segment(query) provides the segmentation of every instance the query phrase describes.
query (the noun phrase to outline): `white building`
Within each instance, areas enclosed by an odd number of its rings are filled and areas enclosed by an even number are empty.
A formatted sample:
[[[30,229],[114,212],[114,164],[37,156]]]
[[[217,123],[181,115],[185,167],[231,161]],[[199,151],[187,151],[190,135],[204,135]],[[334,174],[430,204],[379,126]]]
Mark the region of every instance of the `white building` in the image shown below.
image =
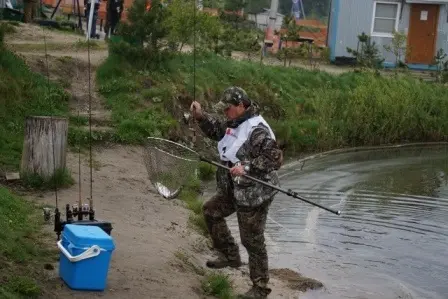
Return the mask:
[[[264,9],[264,11],[257,14],[248,14],[248,20],[253,21],[255,22],[258,28],[264,30],[266,29],[268,25],[270,9]],[[280,30],[283,22],[283,18],[285,17],[283,14],[277,13],[275,28],[275,30]]]

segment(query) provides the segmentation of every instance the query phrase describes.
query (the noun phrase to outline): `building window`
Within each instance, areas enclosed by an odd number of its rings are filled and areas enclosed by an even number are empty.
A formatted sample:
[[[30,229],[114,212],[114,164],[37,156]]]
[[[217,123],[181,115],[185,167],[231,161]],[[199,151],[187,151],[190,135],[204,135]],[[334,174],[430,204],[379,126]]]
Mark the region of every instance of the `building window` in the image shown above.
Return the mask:
[[[379,1],[374,3],[374,7],[372,25],[372,35],[377,36],[392,37],[393,32],[398,30],[398,19],[400,7],[400,3],[380,2]]]

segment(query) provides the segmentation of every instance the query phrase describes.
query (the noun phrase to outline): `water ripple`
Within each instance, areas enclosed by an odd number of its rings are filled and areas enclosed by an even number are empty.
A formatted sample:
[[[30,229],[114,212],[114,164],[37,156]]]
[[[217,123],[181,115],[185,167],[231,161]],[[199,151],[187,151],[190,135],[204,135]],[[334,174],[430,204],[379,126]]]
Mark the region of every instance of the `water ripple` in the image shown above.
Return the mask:
[[[414,298],[445,299],[448,292],[448,253],[446,249],[448,245],[448,148],[437,147],[402,151],[397,150],[342,154],[307,162],[302,171],[285,175],[282,179],[282,188],[296,190],[300,195],[316,202],[342,211],[342,216],[337,216],[280,193],[273,204],[269,217],[266,233],[277,249],[272,255],[272,263],[277,266],[294,267],[304,274],[323,281],[327,288],[325,292],[310,292],[317,297],[307,295],[302,298],[334,299],[345,298]]]

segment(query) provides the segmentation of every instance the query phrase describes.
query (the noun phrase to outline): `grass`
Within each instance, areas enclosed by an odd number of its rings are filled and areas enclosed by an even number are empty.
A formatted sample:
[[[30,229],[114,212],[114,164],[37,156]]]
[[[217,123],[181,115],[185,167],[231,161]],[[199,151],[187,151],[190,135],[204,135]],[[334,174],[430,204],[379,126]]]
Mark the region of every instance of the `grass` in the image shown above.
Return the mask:
[[[38,278],[42,278],[45,264],[54,262],[56,257],[56,250],[50,250],[45,242],[46,236],[42,234],[41,229],[44,219],[33,204],[13,194],[4,188],[0,187],[0,298],[36,298],[42,294],[41,284]]]
[[[262,106],[262,114],[269,120],[280,142],[287,145],[288,154],[305,151],[311,152],[344,147],[401,143],[407,142],[446,141],[448,136],[448,90],[444,86],[424,82],[402,75],[390,79],[371,73],[347,73],[337,76],[322,72],[276,66],[261,66],[257,63],[235,61],[210,54],[197,54],[196,69],[196,97],[207,109],[224,88],[233,85],[240,85]],[[164,61],[158,69],[148,70],[140,69],[116,55],[110,56],[97,72],[98,82],[102,93],[107,98],[123,138],[129,141],[140,142],[146,134],[170,136],[180,125],[176,121],[183,110],[187,110],[191,101],[186,99],[193,94],[193,56],[186,54],[180,54]]]
[[[56,188],[54,187],[63,188],[68,187],[74,184],[74,180],[72,177],[70,172],[66,169],[60,169],[55,171],[54,175],[48,178],[43,177],[38,174],[33,173],[29,174],[22,174],[21,177],[22,185],[28,189],[37,190],[48,190]]]
[[[222,299],[229,299],[236,298],[233,291],[232,282],[229,276],[219,272],[213,272],[206,275],[202,282],[202,289],[206,295],[211,295],[217,298]]]
[[[202,292],[206,295],[213,296],[220,299],[231,299],[235,298],[233,287],[233,283],[229,275],[224,274],[222,271],[209,271],[198,265],[183,251],[180,250],[175,252],[175,257],[180,263],[180,265],[184,270],[189,271],[198,275],[201,276],[201,286]]]
[[[189,218],[189,224],[199,232],[202,236],[208,237],[209,235],[208,229],[202,211],[203,202],[199,196],[201,187],[201,181],[193,176],[183,188],[179,196],[180,199],[185,202],[187,207],[191,212]]]
[[[144,75],[126,73],[128,69],[121,67],[121,62],[117,59],[109,58],[107,63],[103,64],[98,70],[97,74],[100,93],[105,96],[107,107],[112,110],[112,118],[117,130],[117,141],[129,143],[139,143],[149,136],[161,137],[177,127],[176,121],[164,108],[162,104],[152,97],[153,91],[149,92],[144,88],[151,83],[144,81]]]
[[[15,171],[19,169],[23,144],[25,117],[32,115],[41,115],[68,116],[68,104],[69,96],[61,87],[50,82],[48,85],[46,78],[31,71],[24,61],[17,56],[0,45],[0,168],[6,171]]]

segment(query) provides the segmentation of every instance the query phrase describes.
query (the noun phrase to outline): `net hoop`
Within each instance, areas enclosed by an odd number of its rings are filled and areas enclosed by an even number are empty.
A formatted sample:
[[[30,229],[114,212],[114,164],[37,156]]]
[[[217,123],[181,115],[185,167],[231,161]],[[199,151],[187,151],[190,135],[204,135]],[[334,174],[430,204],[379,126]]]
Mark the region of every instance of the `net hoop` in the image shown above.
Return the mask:
[[[174,146],[182,147],[184,149],[190,152],[196,156],[198,156],[198,153],[197,153],[191,149],[179,143],[169,140],[161,138],[155,137],[149,137],[146,139],[151,140],[158,140],[160,141],[169,143],[173,145]],[[150,146],[151,146],[164,153],[175,158],[190,162],[196,162],[198,161],[197,157],[196,159],[189,159],[181,157],[178,156],[164,150],[157,146],[148,144]]]
[[[174,185],[162,178],[160,181],[157,177],[157,172],[161,169],[158,167],[163,167],[163,162],[159,161],[160,155],[164,159],[168,158],[177,163],[181,163],[189,165],[190,173],[192,169],[196,178],[200,174],[198,173],[197,164],[199,161],[199,154],[186,146],[176,142],[162,138],[156,137],[147,137],[147,141],[145,145],[145,162],[152,185],[153,185],[158,193],[166,199],[173,199],[177,197],[183,188],[183,180],[178,178],[180,185]],[[152,164],[156,168],[150,169],[148,168],[148,164]],[[181,153],[181,157],[178,153]],[[181,174],[183,172],[179,170]]]

